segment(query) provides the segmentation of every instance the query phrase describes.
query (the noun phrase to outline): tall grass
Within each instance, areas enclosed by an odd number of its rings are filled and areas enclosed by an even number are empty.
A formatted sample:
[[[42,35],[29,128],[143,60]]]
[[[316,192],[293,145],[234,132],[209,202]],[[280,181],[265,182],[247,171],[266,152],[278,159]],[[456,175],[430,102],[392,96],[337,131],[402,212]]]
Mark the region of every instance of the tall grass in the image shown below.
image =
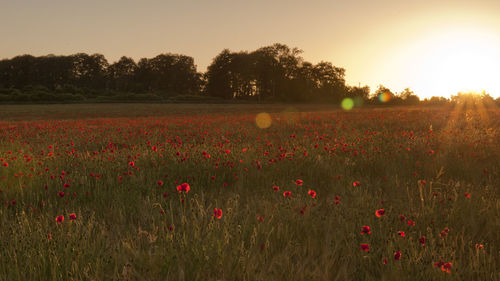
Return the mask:
[[[500,280],[500,199],[499,195],[500,147],[500,114],[496,108],[481,113],[466,109],[371,109],[350,111],[286,112],[273,111],[271,128],[261,129],[254,124],[257,107],[227,114],[215,113],[209,107],[200,105],[198,114],[188,116],[180,113],[150,117],[59,120],[54,116],[39,121],[5,122],[0,127],[0,250],[0,280]],[[452,263],[450,274],[434,264],[441,261]],[[178,192],[176,186],[189,183],[190,192]],[[221,219],[214,217],[214,208],[222,209]],[[370,226],[371,234],[361,234],[363,226]],[[385,215],[376,217],[375,210],[385,209]],[[360,244],[369,244],[369,252],[361,250]],[[58,225],[56,217],[61,215],[66,219]],[[308,193],[309,189],[318,193],[314,199]],[[402,255],[398,261],[394,255],[398,250]],[[290,198],[283,195],[284,191],[291,191]],[[70,221],[70,213],[78,217]]]

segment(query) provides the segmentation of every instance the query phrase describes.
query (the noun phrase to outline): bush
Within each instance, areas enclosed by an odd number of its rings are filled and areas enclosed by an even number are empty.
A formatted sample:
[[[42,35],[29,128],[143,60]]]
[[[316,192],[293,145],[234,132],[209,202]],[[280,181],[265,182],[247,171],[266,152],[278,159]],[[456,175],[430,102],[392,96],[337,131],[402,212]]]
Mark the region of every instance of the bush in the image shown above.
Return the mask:
[[[58,86],[56,87],[55,92],[58,93],[67,93],[83,95],[85,94],[85,91],[82,89],[70,84],[64,84],[66,85]]]
[[[179,95],[167,99],[168,101],[175,102],[185,102],[189,103],[192,102],[196,103],[211,102],[221,101],[222,99],[218,97],[205,96],[199,95]]]
[[[149,93],[147,94],[124,93],[114,93],[111,95],[105,96],[101,95],[97,96],[95,100],[95,101],[99,102],[128,101],[142,102],[155,101],[160,101],[163,99],[157,95]]]

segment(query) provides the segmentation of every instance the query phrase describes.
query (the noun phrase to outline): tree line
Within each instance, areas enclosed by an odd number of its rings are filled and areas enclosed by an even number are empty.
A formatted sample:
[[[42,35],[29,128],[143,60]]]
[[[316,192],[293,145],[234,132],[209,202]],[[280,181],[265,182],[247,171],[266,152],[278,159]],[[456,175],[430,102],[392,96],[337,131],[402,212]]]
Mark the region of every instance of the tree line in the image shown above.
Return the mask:
[[[244,100],[260,102],[323,102],[338,103],[347,97],[374,104],[382,93],[387,96],[387,103],[396,104],[415,104],[419,102],[418,98],[409,88],[400,93],[394,93],[382,85],[371,95],[369,86],[359,87],[345,85],[345,70],[324,61],[314,64],[304,60],[301,56],[301,50],[279,43],[263,47],[251,52],[235,52],[225,49],[215,57],[205,73],[198,72],[193,58],[185,55],[167,53],[151,58],[141,58],[137,63],[132,58],[124,56],[111,65],[102,54],[91,54],[79,53],[67,56],[50,55],[37,57],[29,55],[24,55],[0,61],[0,101],[66,101],[77,100],[89,101],[112,100],[135,100],[139,101],[158,100],[171,100],[226,101]]]
[[[200,94],[203,79],[202,74],[197,72],[193,58],[188,56],[175,54],[162,54],[150,59],[142,58],[137,63],[131,58],[125,56],[111,65],[102,54],[91,54],[80,53],[69,56],[56,56],[52,55],[37,57],[26,55],[0,61],[0,94],[2,99],[9,94],[20,99],[37,100],[58,100],[62,98],[80,100],[99,97],[115,97],[128,99],[138,95],[145,99],[150,98],[155,98],[159,99],[182,94],[187,95],[193,95]]]

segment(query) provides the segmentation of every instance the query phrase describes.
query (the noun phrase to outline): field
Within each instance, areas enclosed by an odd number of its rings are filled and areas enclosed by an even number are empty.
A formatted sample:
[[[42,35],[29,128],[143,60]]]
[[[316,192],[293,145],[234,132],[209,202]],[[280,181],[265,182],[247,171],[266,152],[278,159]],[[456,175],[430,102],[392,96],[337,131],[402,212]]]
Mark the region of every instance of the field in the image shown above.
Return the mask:
[[[326,106],[234,105],[101,104],[97,105],[0,105],[0,281],[21,280],[500,280],[500,109],[463,104],[445,108],[364,108],[346,111]]]

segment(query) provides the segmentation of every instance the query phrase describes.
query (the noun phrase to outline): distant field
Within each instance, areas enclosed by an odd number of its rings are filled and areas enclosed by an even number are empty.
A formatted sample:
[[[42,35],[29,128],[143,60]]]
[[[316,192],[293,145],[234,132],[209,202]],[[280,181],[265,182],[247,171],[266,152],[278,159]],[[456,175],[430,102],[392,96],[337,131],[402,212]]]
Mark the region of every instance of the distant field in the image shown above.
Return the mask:
[[[88,104],[67,105],[0,105],[0,280],[398,280],[500,280],[500,113],[499,109],[461,105],[451,108],[364,108],[346,112],[331,106],[303,105]]]
[[[158,116],[188,116],[204,114],[231,114],[269,112],[317,111],[338,109],[338,106],[330,105],[289,105],[271,104],[267,105],[245,104],[152,104],[148,103],[140,104],[126,103],[118,104],[112,103],[108,104],[104,103],[96,104],[57,104],[35,105],[0,105],[0,120],[9,121],[41,120],[48,119],[62,119],[115,118],[128,118]]]

